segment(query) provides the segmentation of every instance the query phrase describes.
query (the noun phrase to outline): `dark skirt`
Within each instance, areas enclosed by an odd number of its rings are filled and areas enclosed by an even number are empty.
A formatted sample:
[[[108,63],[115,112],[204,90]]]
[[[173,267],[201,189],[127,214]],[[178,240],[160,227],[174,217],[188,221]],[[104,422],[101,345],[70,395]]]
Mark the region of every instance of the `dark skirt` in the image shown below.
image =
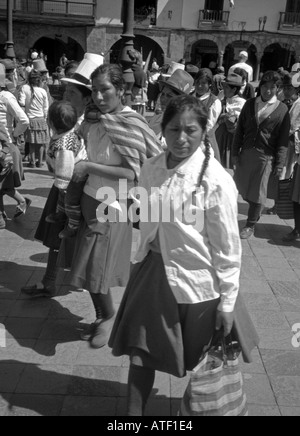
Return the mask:
[[[13,163],[12,170],[4,176],[0,176],[0,190],[5,193],[5,191],[8,192],[20,187],[23,180],[25,180],[21,154],[19,148],[14,144],[9,144],[9,148],[13,159]]]
[[[216,141],[218,145],[219,150],[220,160],[221,163],[224,168],[232,169],[233,168],[232,159],[232,150],[233,144],[234,134],[228,131],[225,122],[218,127],[218,128],[215,133]]]
[[[34,238],[43,243],[43,245],[53,250],[60,250],[61,240],[58,235],[64,228],[64,224],[50,224],[45,221],[46,217],[51,214],[55,213],[57,211],[57,207],[59,192],[58,188],[53,185],[50,192],[45,206]]]
[[[300,167],[298,163],[295,167],[293,180],[292,185],[292,201],[296,203],[300,204]]]
[[[258,204],[262,204],[264,205],[268,196],[268,186],[273,167],[274,158],[272,156],[268,156],[254,148],[242,151],[234,178],[239,192],[244,200]]]
[[[146,259],[141,263],[136,265],[133,271],[116,319],[109,343],[114,356],[129,355],[134,364],[170,374],[180,378],[185,376],[187,371],[193,370],[197,365],[202,354],[204,347],[209,344],[215,330],[216,314],[220,299],[197,304],[178,304],[168,283],[161,254],[150,252]],[[232,339],[238,339],[242,347],[245,361],[251,362],[251,352],[259,341],[254,326],[242,301],[239,297],[236,307],[236,313]]]
[[[132,241],[132,223],[128,222],[123,223],[99,222],[96,215],[97,208],[101,203],[85,194],[84,193],[81,202],[81,208],[84,219],[78,232],[77,236],[74,240],[75,246],[71,247],[72,240],[64,240],[61,246],[58,263],[60,267],[72,269],[68,279],[69,284],[79,289],[85,289],[92,293],[99,294],[107,294],[110,288],[119,287],[125,287],[128,283],[130,272],[130,264]]]

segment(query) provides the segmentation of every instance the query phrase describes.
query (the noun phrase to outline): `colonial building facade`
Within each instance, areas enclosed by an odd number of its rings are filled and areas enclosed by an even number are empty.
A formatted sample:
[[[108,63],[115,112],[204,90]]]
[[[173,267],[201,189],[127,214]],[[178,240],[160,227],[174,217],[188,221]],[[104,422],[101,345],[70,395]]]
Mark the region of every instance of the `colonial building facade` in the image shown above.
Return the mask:
[[[228,68],[234,63],[240,50],[247,50],[249,54],[249,61],[254,68],[257,80],[261,71],[283,67],[287,69],[300,58],[300,0],[135,0],[135,47],[143,52],[144,60],[151,53],[161,64],[170,59],[177,61],[183,57],[188,61],[207,68],[212,61]],[[18,57],[26,57],[29,48],[35,47],[47,53],[50,69],[55,67],[63,51],[69,58],[81,59],[84,52],[106,53],[107,60],[116,61],[121,48],[122,21],[121,16],[122,0],[55,0],[51,1],[41,0],[15,0],[14,17],[14,32],[15,50]],[[6,39],[6,0],[0,0],[0,45],[4,46]]]

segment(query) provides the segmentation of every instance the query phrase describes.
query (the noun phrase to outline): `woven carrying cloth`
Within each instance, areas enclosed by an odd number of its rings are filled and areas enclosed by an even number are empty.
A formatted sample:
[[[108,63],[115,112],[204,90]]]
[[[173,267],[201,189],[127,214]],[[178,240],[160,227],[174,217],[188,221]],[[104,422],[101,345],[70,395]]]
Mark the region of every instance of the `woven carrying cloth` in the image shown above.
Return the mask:
[[[130,169],[134,171],[136,180],[138,180],[140,175],[140,170],[147,159],[155,156],[163,152],[161,145],[155,134],[141,115],[131,110],[124,110],[117,114],[103,114],[93,107],[89,107],[86,113],[85,120],[89,123],[94,123],[101,122],[109,136],[116,149]]]

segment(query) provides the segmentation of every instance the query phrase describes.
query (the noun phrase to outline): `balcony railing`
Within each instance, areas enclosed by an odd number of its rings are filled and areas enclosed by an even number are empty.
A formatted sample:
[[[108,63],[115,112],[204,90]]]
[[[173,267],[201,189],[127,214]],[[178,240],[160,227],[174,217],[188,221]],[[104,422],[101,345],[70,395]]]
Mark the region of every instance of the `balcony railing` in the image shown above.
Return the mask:
[[[54,0],[50,1],[46,0],[14,0],[14,14],[17,16],[21,15],[48,16],[79,17],[91,19],[95,17],[95,9],[96,5],[94,0]],[[3,11],[7,9],[7,0],[0,0],[0,10]]]
[[[229,21],[230,13],[229,11],[207,10],[200,10],[199,19],[199,27],[208,24],[219,26],[228,26]]]
[[[294,28],[299,27],[300,29],[300,13],[294,12],[281,12],[280,14],[280,18],[278,30],[284,30],[290,28]]]

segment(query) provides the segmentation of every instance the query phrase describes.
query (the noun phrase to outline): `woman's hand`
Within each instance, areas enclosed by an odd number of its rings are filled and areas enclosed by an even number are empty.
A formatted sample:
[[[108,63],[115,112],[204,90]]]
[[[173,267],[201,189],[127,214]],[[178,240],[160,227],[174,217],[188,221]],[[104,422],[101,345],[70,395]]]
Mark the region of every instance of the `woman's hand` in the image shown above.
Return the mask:
[[[233,327],[234,319],[234,312],[229,313],[225,312],[217,311],[216,330],[218,331],[222,329],[222,326],[224,329],[224,333],[226,338],[231,332]]]
[[[88,162],[82,161],[75,165],[75,167],[73,175],[73,180],[77,183],[83,181],[88,176],[88,172],[87,163]]]

